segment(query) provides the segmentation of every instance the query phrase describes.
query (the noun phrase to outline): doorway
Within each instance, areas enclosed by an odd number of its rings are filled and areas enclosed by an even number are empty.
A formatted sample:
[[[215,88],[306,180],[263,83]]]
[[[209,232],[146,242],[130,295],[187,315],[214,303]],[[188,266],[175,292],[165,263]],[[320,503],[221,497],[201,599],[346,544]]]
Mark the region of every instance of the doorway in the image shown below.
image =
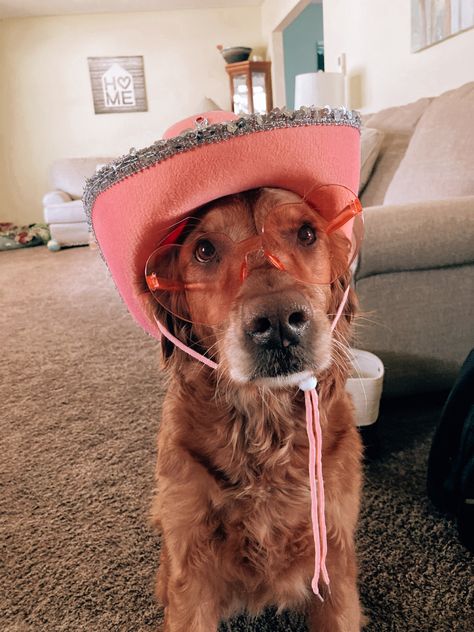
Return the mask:
[[[282,32],[285,88],[285,102],[289,109],[294,109],[295,77],[299,74],[324,70],[324,43],[323,20],[323,9],[322,0],[312,0],[297,16],[292,22],[285,26]]]

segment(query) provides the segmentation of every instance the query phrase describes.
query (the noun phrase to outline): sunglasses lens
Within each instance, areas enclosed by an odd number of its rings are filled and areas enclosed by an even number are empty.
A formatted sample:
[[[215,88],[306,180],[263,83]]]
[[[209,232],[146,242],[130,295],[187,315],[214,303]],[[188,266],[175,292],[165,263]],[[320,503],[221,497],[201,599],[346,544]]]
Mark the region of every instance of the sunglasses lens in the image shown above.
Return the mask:
[[[313,209],[304,203],[283,204],[272,209],[266,217],[263,228],[263,247],[269,261],[273,263],[272,259],[277,260],[279,269],[283,269],[299,281],[309,284],[330,284],[346,272],[358,251],[363,232],[362,209],[356,196],[347,188],[338,185],[322,186],[317,193],[317,208]]]
[[[226,233],[201,233],[198,221],[192,226],[188,223],[183,230],[179,224],[147,260],[145,272],[147,286],[160,306],[169,313],[183,320],[204,325],[215,325],[221,322],[230,309],[240,289],[254,269],[270,264],[278,270],[290,274],[295,280],[312,285],[330,284],[346,272],[358,252],[363,233],[362,209],[356,196],[342,185],[321,186],[312,197],[314,208],[303,202],[283,204],[271,209],[265,217],[261,235],[248,236],[243,242],[234,242]],[[183,241],[178,244],[169,241]]]
[[[234,256],[234,243],[226,234],[215,233],[199,234],[190,235],[183,244],[172,244],[161,246],[154,251],[147,261],[145,269],[145,277],[148,288],[162,308],[171,314],[183,320],[206,325],[214,325],[222,320],[222,313],[232,301],[240,286],[241,264]]]
[[[148,289],[159,304],[167,311],[176,316],[185,316],[181,313],[180,304],[180,296],[183,292],[184,286],[183,280],[180,273],[178,264],[182,250],[182,246],[172,244],[162,246],[158,248],[151,254],[146,263],[145,270],[145,278]]]

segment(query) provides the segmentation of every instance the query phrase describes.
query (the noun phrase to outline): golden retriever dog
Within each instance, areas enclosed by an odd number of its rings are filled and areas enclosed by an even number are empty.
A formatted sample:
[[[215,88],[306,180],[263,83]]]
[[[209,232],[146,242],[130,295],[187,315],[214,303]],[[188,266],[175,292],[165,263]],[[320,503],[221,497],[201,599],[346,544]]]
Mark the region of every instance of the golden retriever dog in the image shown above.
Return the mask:
[[[264,260],[247,257],[247,271],[230,302],[214,294],[204,300],[201,293],[186,292],[185,301],[189,319],[179,319],[155,304],[156,316],[183,342],[205,353],[220,364],[215,371],[185,354],[166,339],[162,341],[164,364],[170,380],[158,436],[157,489],[151,516],[162,535],[162,550],[156,590],[165,612],[164,632],[216,632],[220,622],[244,610],[255,615],[267,606],[305,611],[310,632],[357,632],[363,626],[358,594],[354,532],[358,517],[361,476],[361,444],[354,421],[352,404],[344,388],[348,371],[347,346],[357,301],[352,291],[333,333],[330,327],[351,278],[348,270],[333,283],[319,286],[302,283]],[[304,395],[296,385],[305,371],[317,375],[322,433],[328,550],[327,563],[331,589],[321,586],[322,601],[310,591],[315,555],[312,530]],[[306,204],[296,194],[280,189],[261,189],[222,198],[199,210],[199,219],[183,238],[186,243],[194,231],[227,233],[236,243],[258,234],[268,208],[281,204]],[[320,261],[323,266],[338,265],[333,261]],[[216,291],[228,292],[225,285]]]

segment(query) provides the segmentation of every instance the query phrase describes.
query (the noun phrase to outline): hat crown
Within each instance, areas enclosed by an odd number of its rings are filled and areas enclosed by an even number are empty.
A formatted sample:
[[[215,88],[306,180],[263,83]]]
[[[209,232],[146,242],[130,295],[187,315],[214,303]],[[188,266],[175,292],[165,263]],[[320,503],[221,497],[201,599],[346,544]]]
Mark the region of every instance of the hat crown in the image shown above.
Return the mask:
[[[193,115],[176,123],[166,130],[163,136],[165,140],[178,136],[187,131],[198,129],[201,127],[223,122],[236,120],[238,117],[232,112],[216,110]]]
[[[360,159],[360,118],[357,112],[342,109],[305,107],[295,111],[276,109],[267,114],[244,116],[222,111],[203,111],[174,125],[165,133],[165,138],[139,150],[135,149],[103,168],[88,181],[83,199],[87,215],[116,284],[130,311],[141,325],[152,335],[160,337],[156,324],[149,314],[148,296],[142,292],[144,268],[149,254],[155,250],[164,231],[210,201],[229,194],[262,187],[274,187],[293,191],[311,202],[311,195],[321,184],[338,184],[354,191],[358,189]]]

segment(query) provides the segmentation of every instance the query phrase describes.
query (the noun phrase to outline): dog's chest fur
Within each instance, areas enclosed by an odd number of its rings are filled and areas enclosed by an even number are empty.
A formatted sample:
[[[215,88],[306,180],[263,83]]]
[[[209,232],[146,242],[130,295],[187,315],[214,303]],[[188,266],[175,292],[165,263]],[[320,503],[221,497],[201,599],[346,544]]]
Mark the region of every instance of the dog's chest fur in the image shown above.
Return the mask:
[[[297,602],[306,591],[307,581],[305,573],[309,574],[310,570],[305,562],[313,553],[309,510],[310,504],[308,484],[304,477],[304,470],[295,467],[295,461],[299,460],[298,455],[290,454],[289,459],[280,465],[276,463],[269,471],[255,476],[244,485],[228,492],[224,508],[227,519],[224,525],[225,539],[221,545],[231,551],[235,568],[234,577],[243,580],[243,587],[246,592],[265,592],[269,589],[268,578],[272,578],[271,593],[280,593],[279,584],[284,585],[285,598],[290,602]],[[293,577],[291,590],[289,589],[287,580],[289,575]],[[294,596],[290,596],[289,592],[295,592]]]
[[[279,594],[279,603],[296,604],[306,597],[313,553],[307,461],[308,455],[304,409],[301,400],[295,401],[294,393],[284,393],[280,396],[269,395],[242,402],[236,407],[219,400],[197,401],[196,393],[188,391],[186,398],[180,397],[176,410],[180,411],[179,432],[172,431],[168,420],[175,417],[175,396],[171,400],[171,409],[166,406],[160,439],[158,477],[166,481],[160,483],[160,505],[164,510],[168,502],[185,516],[193,512],[199,519],[199,540],[194,543],[222,575],[222,579],[244,594],[249,609],[258,609],[272,595]],[[180,454],[179,461],[171,465],[174,472],[181,466],[186,480],[176,481],[176,487],[169,477],[169,454]],[[183,485],[194,487],[193,494],[178,494],[178,487]],[[195,509],[182,506],[186,502],[195,505]],[[183,522],[183,532],[191,526]]]

